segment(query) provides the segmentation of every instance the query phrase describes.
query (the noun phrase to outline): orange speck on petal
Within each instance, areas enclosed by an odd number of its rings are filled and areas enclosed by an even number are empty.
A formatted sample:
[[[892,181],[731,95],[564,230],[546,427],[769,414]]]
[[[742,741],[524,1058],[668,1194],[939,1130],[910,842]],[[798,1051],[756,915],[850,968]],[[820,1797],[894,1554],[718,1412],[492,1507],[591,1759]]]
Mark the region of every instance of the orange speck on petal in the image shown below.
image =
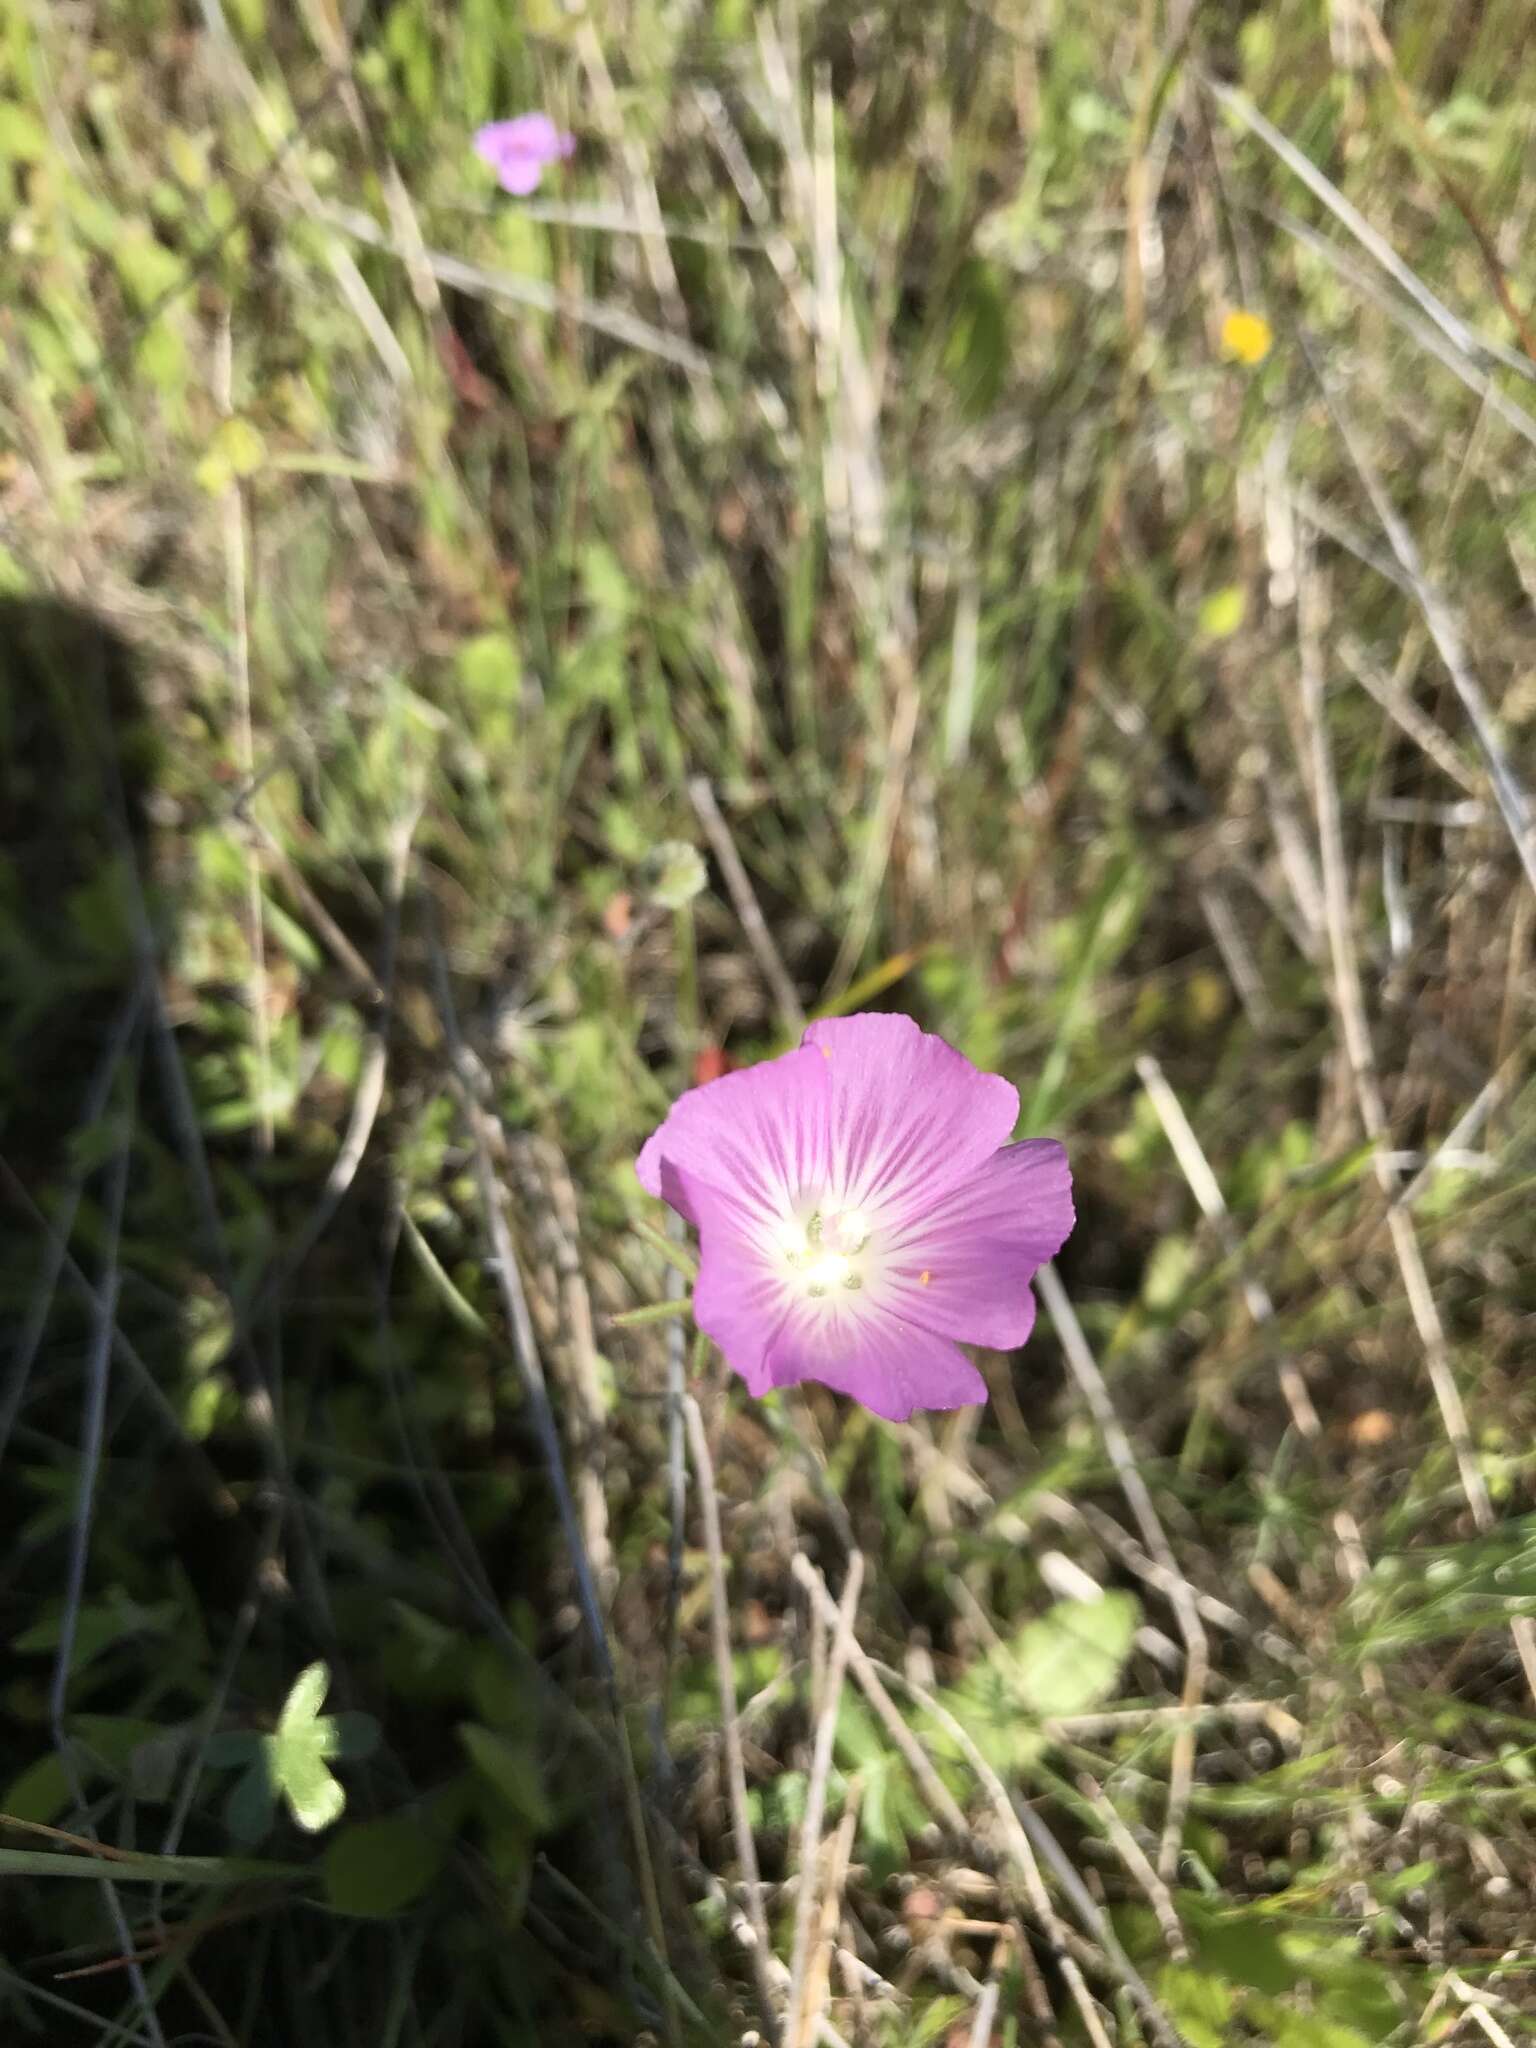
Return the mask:
[[[919,1276],[919,1285],[926,1287],[930,1284],[932,1275],[930,1269],[924,1269]]]
[[[830,1061],[832,1055],[830,1047],[823,1044],[818,1047],[822,1053],[823,1057]]]

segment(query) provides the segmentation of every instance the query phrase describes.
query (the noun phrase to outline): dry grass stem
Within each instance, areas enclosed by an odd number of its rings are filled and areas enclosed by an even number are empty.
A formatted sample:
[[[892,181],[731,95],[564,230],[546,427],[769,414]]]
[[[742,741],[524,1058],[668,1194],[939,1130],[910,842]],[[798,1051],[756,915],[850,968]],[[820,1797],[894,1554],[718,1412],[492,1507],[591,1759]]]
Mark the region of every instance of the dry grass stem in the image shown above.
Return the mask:
[[[684,1398],[684,1414],[705,1536],[710,1579],[710,1619],[716,1678],[720,1699],[732,1829],[752,1940],[750,1956],[762,2020],[770,2042],[778,2043],[779,2031],[768,1966],[771,1949],[753,1831],[748,1810],[746,1777],[732,1656],[729,1599],[714,1470],[701,1410],[690,1394]]]

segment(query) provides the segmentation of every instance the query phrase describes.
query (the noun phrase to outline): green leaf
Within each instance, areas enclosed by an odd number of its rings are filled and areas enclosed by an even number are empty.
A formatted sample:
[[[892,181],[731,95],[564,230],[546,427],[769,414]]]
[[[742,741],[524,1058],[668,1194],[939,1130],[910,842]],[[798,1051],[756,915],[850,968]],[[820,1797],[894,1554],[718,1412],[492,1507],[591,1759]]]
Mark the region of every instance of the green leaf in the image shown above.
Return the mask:
[[[1131,1647],[1139,1619],[1139,1606],[1132,1594],[1113,1591],[1097,1601],[1062,1601],[1037,1621],[1027,1624],[1015,1637],[1009,1651],[1017,1672],[1016,1687],[1027,1705],[1044,1719],[1090,1712],[1111,1696]]]
[[[162,1856],[150,1854],[96,1857],[59,1852],[0,1849],[0,1879],[7,1876],[101,1880],[109,1874],[114,1882],[203,1885],[207,1886],[307,1877],[309,1873],[305,1865],[236,1858]]]
[[[1200,1894],[1183,1894],[1179,1900],[1180,1914],[1190,1932],[1198,1966],[1265,1995],[1277,1995],[1292,1989],[1301,1973],[1286,1953],[1282,1928],[1272,1916],[1250,1908],[1216,1909]]]
[[[340,1830],[328,1847],[322,1867],[328,1900],[341,1912],[368,1917],[388,1916],[405,1908],[425,1890],[442,1866],[445,1850],[443,1841],[411,1816],[401,1815],[351,1824]]]
[[[553,1817],[544,1791],[538,1753],[530,1743],[515,1743],[472,1722],[459,1724],[459,1736],[473,1764],[504,1797],[516,1813],[537,1831],[551,1827]]]
[[[516,704],[519,700],[521,681],[521,662],[516,644],[508,633],[500,631],[481,634],[469,640],[460,648],[457,659],[460,677],[467,692],[474,697],[481,708]]]
[[[247,1765],[262,1750],[264,1738],[256,1732],[248,1730],[230,1730],[217,1733],[208,1739],[204,1752],[204,1761],[209,1767],[218,1769]]]
[[[1004,388],[1010,363],[1009,305],[992,264],[974,258],[966,263],[953,295],[954,314],[943,348],[943,366],[969,419],[981,419],[996,406]]]
[[[650,897],[659,907],[676,910],[683,907],[704,891],[707,884],[707,872],[703,859],[695,847],[685,841],[669,840],[657,844],[645,864]]]
[[[1251,1999],[1248,2006],[1248,2016],[1262,2026],[1275,2048],[1373,2048],[1370,2038],[1353,2027],[1330,2019],[1318,2013],[1303,2013],[1267,1999]]]
[[[131,1798],[152,1803],[168,1803],[173,1797],[182,1764],[193,1738],[190,1729],[172,1727],[159,1730],[136,1743],[127,1760],[128,1787]]]
[[[601,541],[593,541],[585,550],[582,557],[582,575],[588,602],[596,613],[618,621],[627,619],[633,607],[633,593],[630,581],[616,555]]]
[[[0,1800],[0,1808],[11,1818],[45,1824],[52,1823],[69,1808],[73,1795],[63,1759],[57,1754],[48,1754],[38,1759],[13,1779]]]
[[[1161,1238],[1148,1256],[1142,1279],[1142,1297],[1148,1309],[1161,1314],[1171,1313],[1180,1304],[1195,1263],[1193,1247],[1187,1236],[1171,1234]]]
[[[1159,1994],[1177,2028],[1193,2048],[1227,2048],[1233,2036],[1230,2025],[1234,2003],[1232,1989],[1226,1981],[1208,1971],[1171,1963],[1162,1972],[1158,1981]]]
[[[0,162],[38,163],[46,161],[52,151],[44,123],[29,109],[13,102],[0,102]]]
[[[246,419],[234,417],[221,422],[204,456],[195,469],[196,479],[203,489],[213,495],[219,494],[234,480],[254,475],[266,461],[266,445],[258,429]]]
[[[360,1712],[348,1711],[333,1717],[321,1717],[314,1725],[316,1753],[323,1757],[347,1760],[361,1760],[375,1753],[380,1739],[379,1724],[373,1716]]]
[[[263,1741],[256,1757],[233,1785],[225,1802],[224,1814],[225,1824],[232,1838],[240,1843],[253,1844],[262,1841],[272,1828],[276,1801],[267,1747]]]
[[[222,1293],[211,1296],[193,1296],[186,1307],[186,1340],[183,1351],[184,1364],[190,1373],[201,1376],[211,1371],[227,1354],[234,1340],[235,1320],[233,1307]]]
[[[305,927],[269,896],[263,895],[261,906],[263,921],[296,966],[311,973],[318,970],[324,958],[321,949]]]
[[[78,1612],[72,1648],[71,1671],[78,1672],[106,1650],[136,1635],[169,1633],[181,1616],[175,1601],[158,1602],[152,1607],[142,1607],[119,1592],[105,1603],[83,1605]],[[24,1630],[12,1640],[12,1649],[28,1653],[58,1649],[63,1618],[56,1613]]]

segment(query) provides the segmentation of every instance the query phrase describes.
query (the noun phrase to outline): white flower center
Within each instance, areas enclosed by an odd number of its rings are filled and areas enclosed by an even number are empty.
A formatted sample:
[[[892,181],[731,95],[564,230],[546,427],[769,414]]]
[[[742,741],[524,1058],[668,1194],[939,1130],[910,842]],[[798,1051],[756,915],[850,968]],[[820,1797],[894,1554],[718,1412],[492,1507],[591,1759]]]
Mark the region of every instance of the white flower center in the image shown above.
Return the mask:
[[[864,1212],[825,1200],[804,1205],[780,1224],[776,1233],[777,1245],[786,1277],[797,1294],[809,1300],[833,1299],[862,1289],[873,1258],[871,1221]]]

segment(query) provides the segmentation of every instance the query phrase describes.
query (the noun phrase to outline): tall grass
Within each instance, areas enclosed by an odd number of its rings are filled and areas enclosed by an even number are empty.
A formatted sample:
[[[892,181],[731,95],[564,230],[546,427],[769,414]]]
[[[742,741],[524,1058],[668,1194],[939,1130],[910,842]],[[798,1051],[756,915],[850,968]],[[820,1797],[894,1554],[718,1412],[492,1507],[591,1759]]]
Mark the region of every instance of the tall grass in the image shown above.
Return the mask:
[[[1051,0],[892,6],[279,0],[0,1],[0,987],[3,1597],[12,1646],[0,1699],[4,2025],[20,2041],[414,2044],[501,2042],[1275,2043],[1292,2048],[1531,2038],[1536,1648],[1530,1244],[1536,370],[1528,306],[1536,57],[1520,0],[1224,7]],[[1081,1213],[1025,1354],[987,1359],[989,1407],[887,1427],[815,1388],[754,1405],[662,1304],[679,1258],[631,1173],[637,1143],[694,1075],[781,1050],[806,1014],[899,1006],[1020,1086],[1027,1129],[1068,1143]],[[542,105],[581,139],[530,202],[500,196],[469,149],[478,122]]]

